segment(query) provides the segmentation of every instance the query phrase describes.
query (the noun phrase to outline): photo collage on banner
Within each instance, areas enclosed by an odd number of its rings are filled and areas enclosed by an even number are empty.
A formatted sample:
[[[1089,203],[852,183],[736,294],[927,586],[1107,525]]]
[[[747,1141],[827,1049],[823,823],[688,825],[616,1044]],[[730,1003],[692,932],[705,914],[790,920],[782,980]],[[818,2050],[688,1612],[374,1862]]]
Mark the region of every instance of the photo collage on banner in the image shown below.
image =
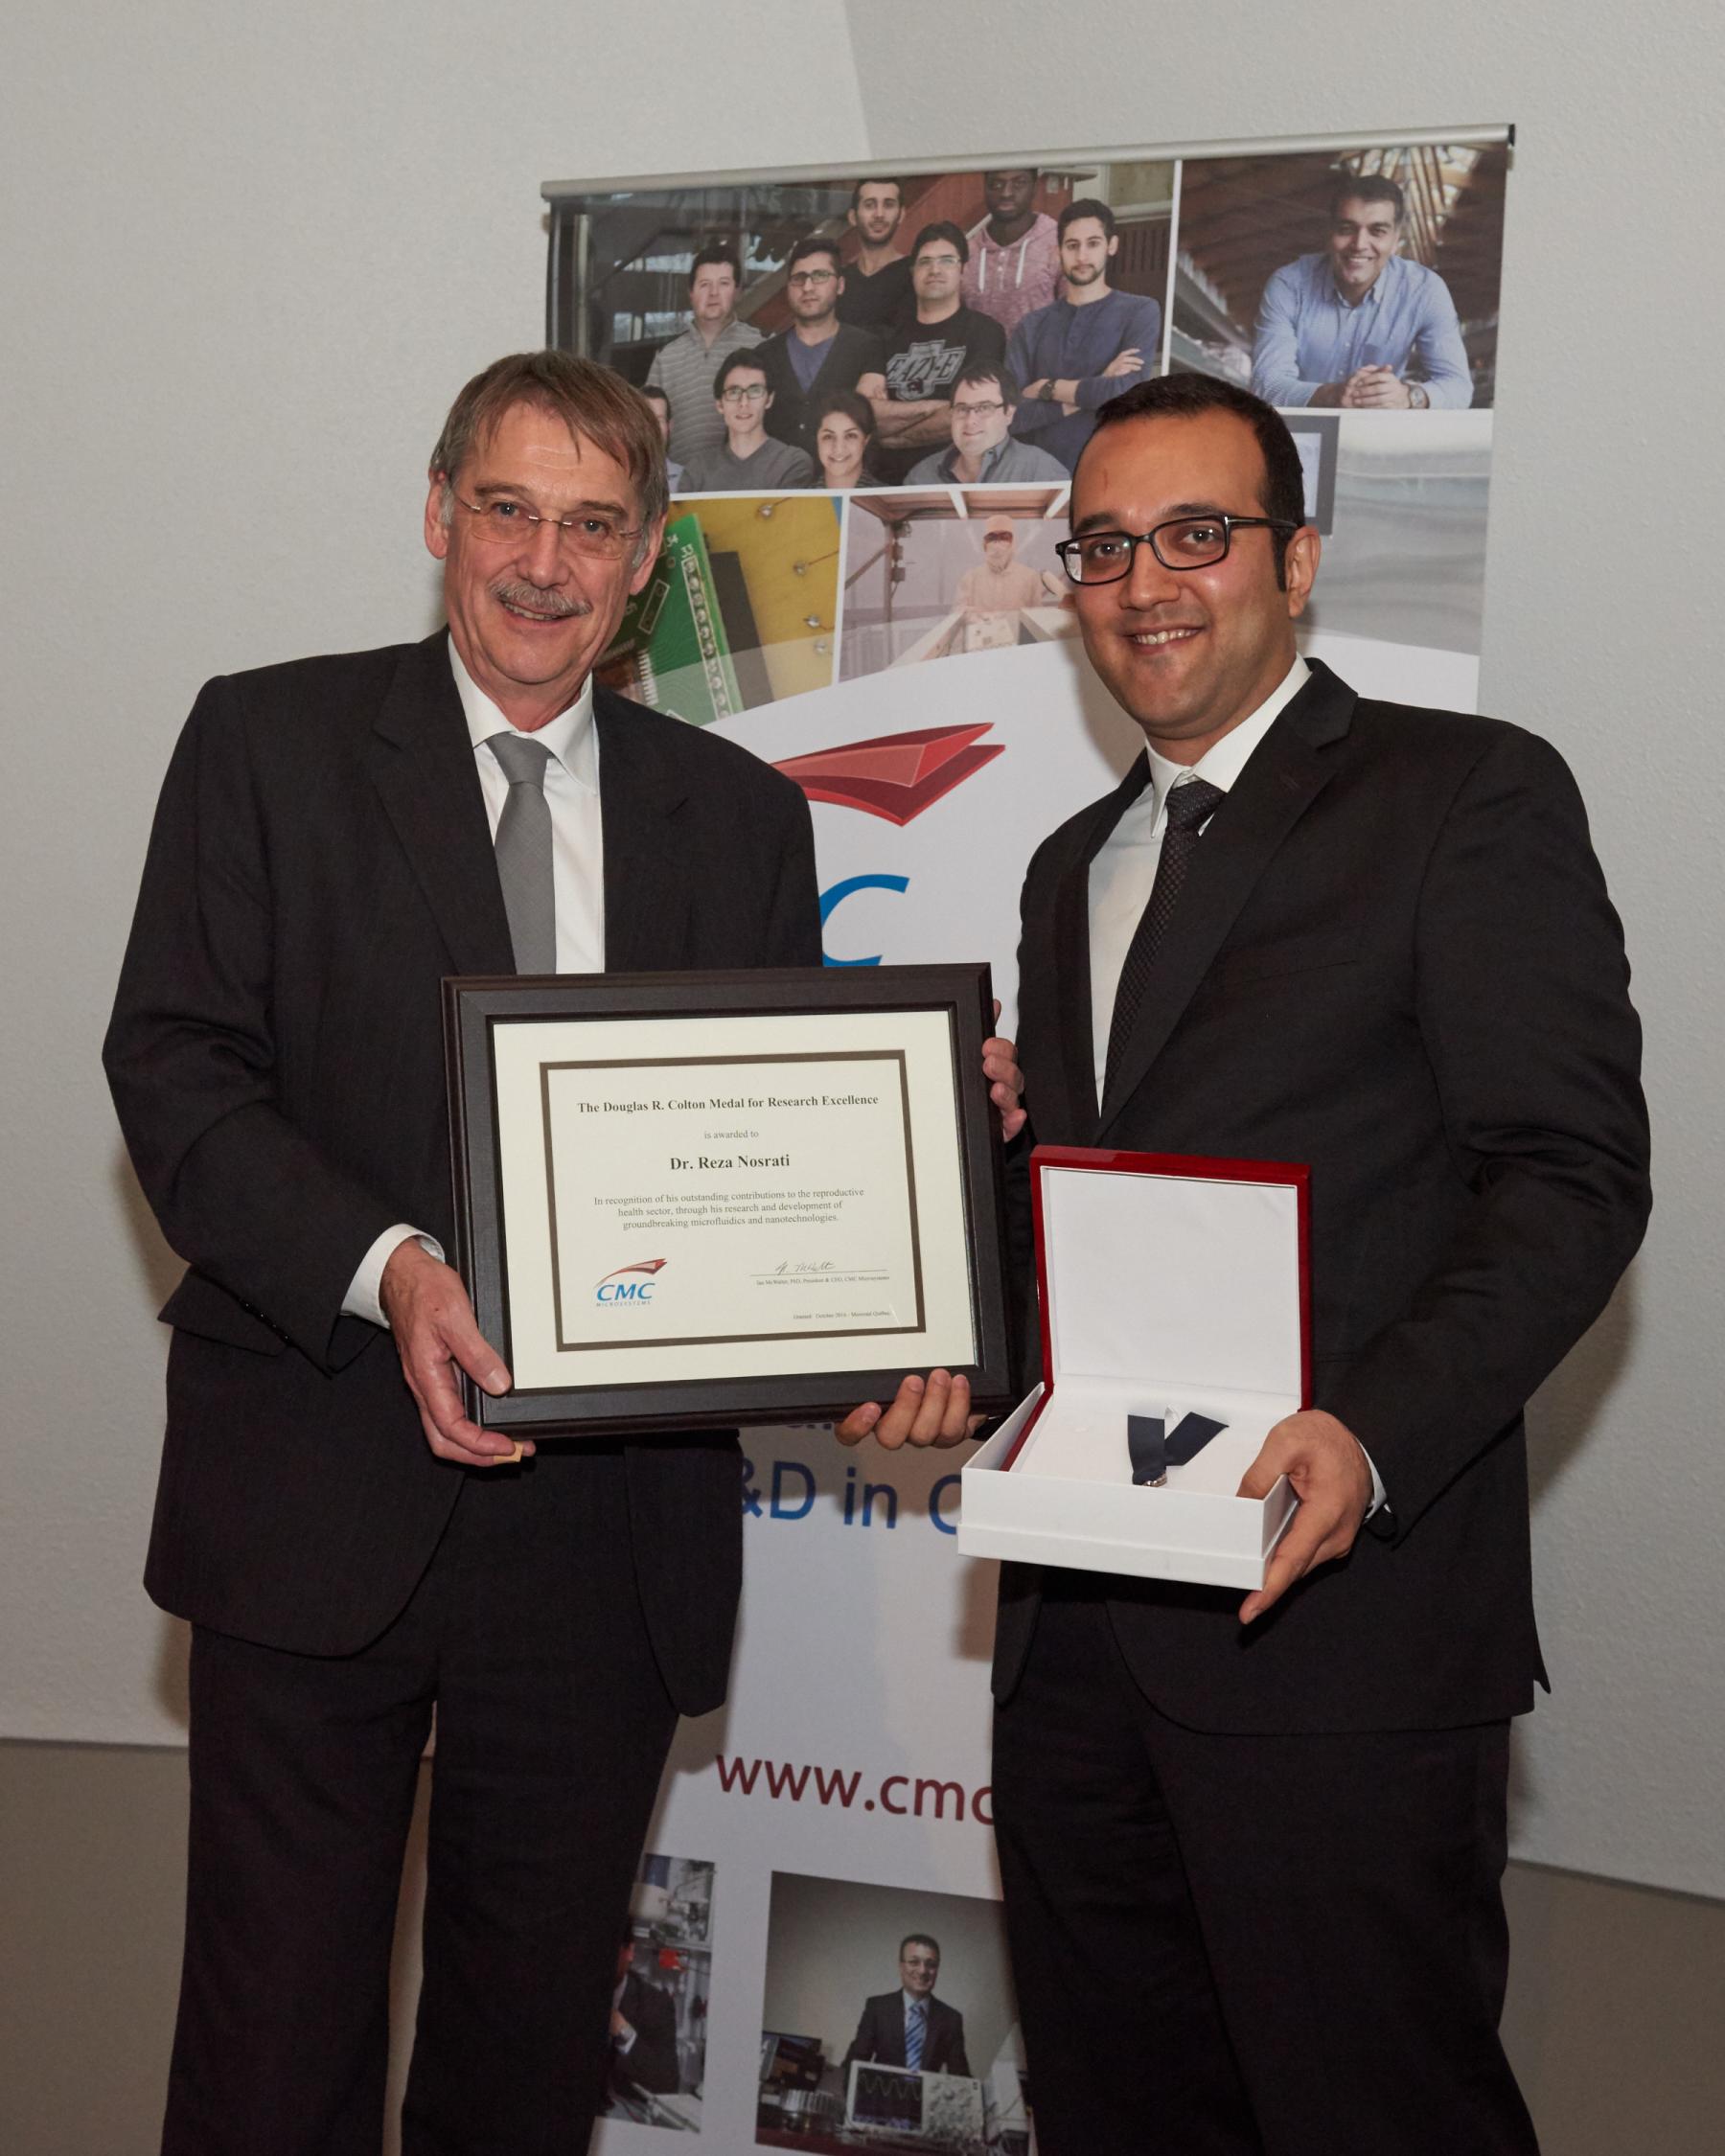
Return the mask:
[[[650,1853],[643,1856],[619,1950],[613,2010],[617,2025],[612,2047],[606,2117],[699,2132],[706,2070],[706,2030],[712,1952],[713,1863]]]
[[[813,806],[826,963],[862,965],[987,959],[1012,1028],[1019,883],[1040,839],[1116,783],[1142,744],[1086,668],[1061,559],[1073,467],[1107,399],[1163,372],[1196,371],[1248,386],[1282,409],[1300,448],[1323,557],[1299,644],[1363,694],[1470,711],[1477,706],[1507,132],[1430,128],[1413,138],[1174,156],[1152,149],[905,169],[549,183],[548,341],[613,367],[654,398],[665,431],[675,496],[662,550],[600,668],[613,688],[735,741],[794,779]],[[1013,2007],[990,1830],[988,1675],[995,1570],[955,1553],[959,1456],[841,1451],[825,1427],[743,1433],[747,1583],[728,1707],[681,1730],[653,1830],[643,1869],[617,1976],[611,2105],[594,2146],[614,2156],[693,2131],[718,2149],[900,2147],[1026,2156],[1035,2114]]]

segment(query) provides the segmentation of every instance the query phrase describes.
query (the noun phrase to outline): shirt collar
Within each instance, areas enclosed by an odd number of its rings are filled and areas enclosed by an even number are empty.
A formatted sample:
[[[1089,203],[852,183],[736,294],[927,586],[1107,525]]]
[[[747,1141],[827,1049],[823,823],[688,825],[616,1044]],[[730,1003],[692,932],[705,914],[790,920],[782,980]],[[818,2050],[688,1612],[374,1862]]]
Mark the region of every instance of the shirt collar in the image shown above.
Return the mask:
[[[1238,780],[1250,758],[1276,718],[1310,677],[1310,669],[1299,654],[1279,685],[1252,715],[1222,736],[1194,766],[1176,765],[1150,746],[1147,751],[1157,814],[1161,814],[1172,786],[1189,770],[1228,792]]]
[[[593,684],[589,674],[572,704],[532,736],[555,757],[572,778],[589,792],[598,792],[598,755],[593,715]],[[491,736],[509,728],[510,722],[493,700],[473,681],[450,637],[448,653],[474,750]]]
[[[907,2009],[917,2007],[926,2009],[932,1995],[912,1995],[901,1985],[901,1995]]]

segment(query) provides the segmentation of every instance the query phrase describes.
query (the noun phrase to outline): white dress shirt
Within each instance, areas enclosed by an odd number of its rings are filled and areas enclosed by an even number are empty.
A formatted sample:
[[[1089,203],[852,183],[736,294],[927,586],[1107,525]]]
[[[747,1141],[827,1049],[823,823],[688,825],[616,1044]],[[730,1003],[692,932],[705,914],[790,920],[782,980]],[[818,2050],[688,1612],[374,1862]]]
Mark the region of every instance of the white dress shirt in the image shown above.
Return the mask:
[[[551,753],[544,770],[544,792],[552,823],[557,969],[560,973],[595,973],[604,971],[603,837],[599,791],[599,751],[590,676],[570,706],[532,736]],[[510,730],[510,721],[473,681],[450,639],[449,660],[470,733],[494,842],[510,786],[487,738]],[[403,1240],[415,1237],[430,1255],[442,1259],[446,1253],[434,1239],[407,1224],[395,1224],[379,1236],[360,1262],[342,1305],[344,1313],[385,1324],[379,1293],[387,1259]]]
[[[1098,1107],[1103,1095],[1108,1043],[1120,975],[1136,929],[1151,895],[1166,825],[1166,802],[1173,786],[1190,772],[1228,792],[1276,717],[1310,677],[1305,661],[1298,655],[1284,679],[1259,708],[1222,737],[1194,766],[1179,765],[1149,747],[1150,782],[1123,814],[1090,867],[1089,908],[1092,1044]]]
[[[572,705],[530,737],[551,752],[544,773],[544,791],[552,825],[557,968],[558,973],[598,973],[604,970],[603,839],[600,809],[598,746],[590,676]],[[512,730],[504,715],[472,680],[451,642],[448,654],[472,738],[494,842],[510,784],[486,742],[489,736]]]
[[[1227,792],[1237,782],[1249,759],[1276,719],[1310,677],[1304,659],[1298,656],[1279,685],[1257,710],[1223,736],[1194,766],[1178,765],[1149,748],[1150,782],[1124,814],[1091,865],[1089,883],[1089,906],[1092,1038],[1097,1102],[1100,1107],[1113,1011],[1127,952],[1153,887],[1165,827],[1168,792],[1190,772]],[[1385,1502],[1385,1490],[1373,1461],[1361,1447],[1373,1484],[1368,1518]]]

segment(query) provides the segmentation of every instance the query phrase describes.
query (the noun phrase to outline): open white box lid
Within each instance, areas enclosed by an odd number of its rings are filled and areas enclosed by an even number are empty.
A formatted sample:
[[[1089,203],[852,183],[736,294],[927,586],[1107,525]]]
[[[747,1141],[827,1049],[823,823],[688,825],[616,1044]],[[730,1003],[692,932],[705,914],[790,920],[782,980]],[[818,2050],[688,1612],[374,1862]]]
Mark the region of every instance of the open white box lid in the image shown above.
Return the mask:
[[[1031,1163],[1045,1377],[1050,1388],[1067,1380],[1116,1380],[1134,1371],[1152,1372],[1175,1398],[1255,1392],[1304,1405],[1310,1400],[1308,1225],[1309,1171],[1302,1165],[1073,1148],[1038,1147]]]
[[[1044,1351],[1044,1381],[966,1465],[958,1548],[974,1555],[1242,1589],[1261,1587],[1268,1558],[1298,1503],[1285,1477],[1261,1500],[1240,1499],[1237,1484],[1275,1421],[1309,1402],[1308,1171],[1301,1165],[1069,1148],[1037,1148],[1031,1162]],[[1226,1427],[1188,1462],[1170,1467],[1165,1485],[1135,1493],[1125,1437],[1128,1416],[1196,1411],[1214,1414]]]

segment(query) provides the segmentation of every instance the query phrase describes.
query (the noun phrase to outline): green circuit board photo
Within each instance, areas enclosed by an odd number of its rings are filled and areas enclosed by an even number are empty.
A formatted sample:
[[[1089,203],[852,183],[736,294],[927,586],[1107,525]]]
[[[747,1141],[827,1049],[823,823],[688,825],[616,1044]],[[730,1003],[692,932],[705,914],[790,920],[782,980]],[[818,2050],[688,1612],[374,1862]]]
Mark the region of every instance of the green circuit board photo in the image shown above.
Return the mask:
[[[737,715],[747,706],[736,670],[718,575],[697,515],[688,512],[670,522],[651,580],[629,603],[617,635],[601,662],[602,678],[610,685],[646,704],[701,726]]]

